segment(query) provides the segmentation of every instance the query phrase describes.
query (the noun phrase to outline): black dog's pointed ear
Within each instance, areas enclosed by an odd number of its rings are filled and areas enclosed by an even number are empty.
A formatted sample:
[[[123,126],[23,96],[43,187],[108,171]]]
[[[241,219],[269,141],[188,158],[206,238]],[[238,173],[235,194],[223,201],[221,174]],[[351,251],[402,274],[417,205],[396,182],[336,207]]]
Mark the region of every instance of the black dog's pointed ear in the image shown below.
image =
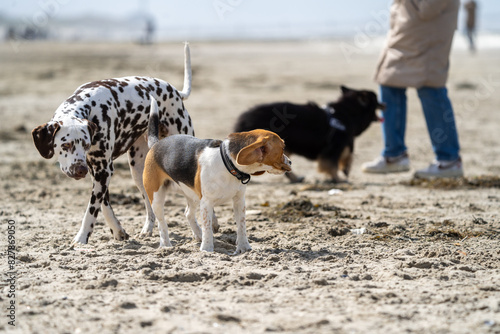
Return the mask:
[[[343,85],[340,86],[340,87],[343,94],[345,94],[350,91],[353,90]]]
[[[37,127],[32,131],[32,135],[34,143],[41,156],[46,159],[50,159],[54,154],[54,138],[56,134],[60,127],[60,123],[54,122],[56,123],[46,123]]]

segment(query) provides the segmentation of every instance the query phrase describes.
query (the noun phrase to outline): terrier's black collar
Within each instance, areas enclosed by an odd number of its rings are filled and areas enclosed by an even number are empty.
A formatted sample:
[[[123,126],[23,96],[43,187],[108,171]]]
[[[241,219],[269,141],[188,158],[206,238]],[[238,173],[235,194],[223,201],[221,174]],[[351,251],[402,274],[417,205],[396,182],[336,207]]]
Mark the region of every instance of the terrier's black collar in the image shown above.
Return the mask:
[[[242,184],[246,184],[250,181],[251,177],[250,175],[242,172],[235,167],[230,158],[227,154],[225,149],[224,148],[224,142],[222,142],[220,146],[220,151],[223,162],[227,170],[234,176],[239,180],[240,180]]]

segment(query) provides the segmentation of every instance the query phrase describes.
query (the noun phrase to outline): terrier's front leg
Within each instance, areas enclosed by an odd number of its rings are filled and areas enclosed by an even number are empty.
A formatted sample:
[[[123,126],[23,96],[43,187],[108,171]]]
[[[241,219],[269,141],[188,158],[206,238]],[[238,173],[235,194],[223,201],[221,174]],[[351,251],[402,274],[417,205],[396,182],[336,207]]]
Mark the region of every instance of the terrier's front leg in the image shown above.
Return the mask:
[[[233,200],[233,205],[234,217],[236,221],[237,225],[237,235],[236,244],[237,246],[234,255],[241,254],[252,249],[248,241],[246,232],[246,228],[245,211],[246,211],[245,204],[245,197],[244,192],[240,192]]]
[[[201,251],[212,252],[214,251],[213,230],[212,226],[213,206],[209,201],[202,197],[200,204],[200,213],[202,222],[201,226],[202,232],[202,240],[200,248]]]

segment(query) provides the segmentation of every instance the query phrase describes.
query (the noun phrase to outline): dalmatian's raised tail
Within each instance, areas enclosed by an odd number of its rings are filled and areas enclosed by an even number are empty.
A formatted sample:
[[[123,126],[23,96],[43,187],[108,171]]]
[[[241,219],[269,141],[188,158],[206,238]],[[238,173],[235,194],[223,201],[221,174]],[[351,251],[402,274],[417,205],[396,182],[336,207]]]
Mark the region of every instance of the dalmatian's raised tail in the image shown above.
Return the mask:
[[[191,67],[190,52],[189,43],[187,42],[185,43],[184,52],[184,77],[183,90],[179,92],[179,94],[183,100],[187,100],[189,96],[191,91],[192,75]]]

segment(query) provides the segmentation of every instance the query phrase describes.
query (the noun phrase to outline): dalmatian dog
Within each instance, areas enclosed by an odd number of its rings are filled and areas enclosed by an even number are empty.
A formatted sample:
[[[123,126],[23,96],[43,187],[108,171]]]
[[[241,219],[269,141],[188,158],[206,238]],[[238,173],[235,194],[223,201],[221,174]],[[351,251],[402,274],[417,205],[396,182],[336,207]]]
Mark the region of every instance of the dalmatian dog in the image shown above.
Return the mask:
[[[115,240],[125,240],[129,237],[114,214],[109,199],[109,186],[113,170],[113,161],[127,151],[131,174],[145,201],[147,216],[141,234],[152,234],[155,217],[144,188],[142,178],[145,158],[148,151],[147,132],[151,100],[151,96],[155,99],[160,113],[160,133],[162,137],[174,134],[194,135],[191,119],[182,102],[187,99],[191,90],[191,69],[189,45],[185,44],[184,88],[181,92],[165,81],[149,77],[124,77],[91,82],[81,86],[65,101],[61,104],[50,121],[35,128],[32,132],[34,144],[43,158],[57,157],[61,169],[68,177],[78,180],[83,178],[90,172],[92,183],[92,193],[79,231],[73,240],[73,244],[86,244],[93,231],[98,214],[101,209]]]

